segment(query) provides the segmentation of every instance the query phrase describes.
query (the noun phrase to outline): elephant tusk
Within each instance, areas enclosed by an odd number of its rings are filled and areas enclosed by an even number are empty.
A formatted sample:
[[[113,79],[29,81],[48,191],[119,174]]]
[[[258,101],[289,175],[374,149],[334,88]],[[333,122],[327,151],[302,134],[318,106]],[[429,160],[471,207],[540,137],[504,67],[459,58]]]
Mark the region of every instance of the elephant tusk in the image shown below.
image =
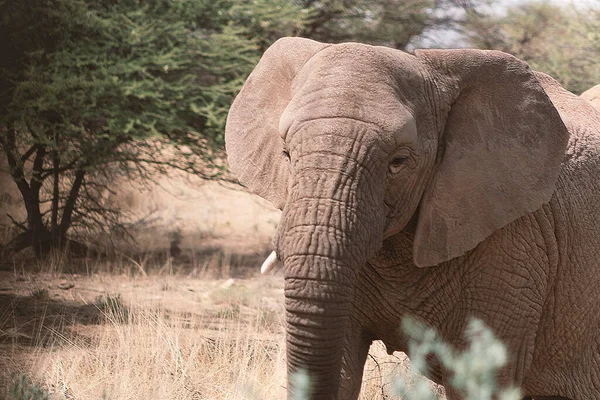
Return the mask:
[[[266,274],[275,268],[278,264],[277,255],[275,251],[273,251],[263,263],[261,267],[261,274]]]

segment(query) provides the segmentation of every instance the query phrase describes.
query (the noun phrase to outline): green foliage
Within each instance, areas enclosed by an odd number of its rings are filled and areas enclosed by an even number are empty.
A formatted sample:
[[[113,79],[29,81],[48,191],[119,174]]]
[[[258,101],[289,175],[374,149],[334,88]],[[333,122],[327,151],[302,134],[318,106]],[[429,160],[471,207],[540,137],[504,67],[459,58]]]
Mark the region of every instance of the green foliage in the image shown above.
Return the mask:
[[[483,1],[437,0],[377,0],[373,1],[361,0],[303,0],[299,3],[310,12],[311,20],[302,32],[304,36],[327,42],[333,42],[356,41],[388,46],[403,50],[413,41],[428,31],[434,29],[451,29],[456,30],[463,17],[465,10],[471,10],[478,7]]]
[[[591,56],[600,54],[600,0],[596,0],[595,4],[595,8],[588,10],[587,17],[584,24],[584,28],[586,33],[587,33],[586,38],[590,41],[591,45]],[[594,83],[599,84],[600,82],[600,75],[596,77],[599,79]],[[593,59],[594,63],[597,68],[597,58]]]
[[[31,297],[32,297],[38,300],[48,300],[50,296],[49,290],[45,288],[36,288],[31,290]]]
[[[506,363],[507,359],[506,348],[494,335],[492,331],[480,320],[476,319],[471,320],[465,332],[465,338],[468,345],[464,351],[457,351],[442,340],[434,330],[411,318],[404,318],[402,325],[402,330],[409,338],[409,356],[411,364],[411,368],[408,375],[396,377],[394,382],[393,396],[400,396],[404,400],[437,400],[438,398],[431,385],[423,376],[427,374],[429,357],[434,356],[450,375],[449,383],[450,387],[462,395],[465,400],[520,400],[522,396],[519,388],[499,388],[496,379],[496,374]],[[294,389],[293,398],[297,400],[305,400],[309,398],[311,387],[310,377],[305,370],[300,370],[291,376],[292,385]]]
[[[192,131],[207,138],[214,138],[216,132],[206,129],[205,116],[195,111],[193,106],[208,106],[218,99],[214,92],[223,92],[222,83],[238,79],[237,87],[257,61],[259,54],[258,44],[273,25],[300,23],[294,12],[300,12],[294,8],[287,10],[262,9],[266,2],[244,3],[202,0],[172,1],[161,0],[139,1],[104,1],[60,0],[50,2],[40,0],[25,2],[4,2],[2,6],[5,17],[2,29],[10,39],[6,44],[3,59],[14,60],[2,66],[3,87],[2,122],[12,121],[26,123],[50,144],[54,141],[48,131],[59,131],[74,138],[84,135],[92,136],[81,145],[104,151],[131,139],[145,139],[151,137],[165,137],[190,144],[185,132]],[[100,159],[109,155],[103,154],[95,157]]]
[[[306,371],[301,369],[292,375],[290,379],[294,391],[292,395],[293,400],[307,400],[310,398],[311,388],[311,381],[310,377]]]
[[[512,54],[528,62],[533,69],[545,72],[557,79],[569,90],[578,94],[600,82],[600,66],[597,61],[600,57],[600,47],[595,33],[600,26],[600,16],[597,11],[589,10],[578,11],[573,8],[562,7],[545,1],[535,1],[516,5],[508,9],[506,15],[490,14],[470,12],[465,25],[472,44],[480,48],[501,50]]]
[[[222,159],[223,131],[229,106],[264,49],[279,36],[295,34],[304,24],[308,14],[297,6],[284,0],[239,1],[235,0],[126,0],[122,1],[76,0],[0,0],[0,54],[0,144],[13,179],[22,194],[28,220],[14,222],[23,232],[4,248],[14,253],[32,244],[38,254],[47,254],[51,248],[66,246],[66,233],[73,228],[95,228],[113,234],[106,226],[119,226],[119,210],[108,209],[102,200],[111,189],[109,184],[121,175],[128,179],[147,178],[170,167],[190,172],[208,179],[221,178],[224,167]]]
[[[129,309],[123,302],[120,294],[115,296],[107,295],[99,296],[96,300],[96,305],[105,315],[108,319],[114,322],[119,323],[125,323],[129,322],[130,318],[130,313]]]
[[[485,325],[482,321],[474,319],[469,323],[465,333],[465,337],[468,347],[462,352],[457,351],[441,340],[435,331],[412,319],[404,319],[403,324],[403,330],[409,337],[409,356],[412,368],[409,381],[417,382],[412,385],[407,385],[407,379],[399,377],[395,383],[394,395],[401,396],[405,400],[433,400],[437,399],[429,384],[416,373],[427,374],[427,356],[435,356],[443,368],[450,373],[449,385],[464,396],[464,400],[489,400],[497,398],[503,400],[517,400],[521,399],[520,391],[516,388],[501,389],[497,387],[496,376],[499,369],[505,365],[507,358],[506,350],[504,346]]]
[[[208,79],[208,84],[202,89],[207,101],[192,104],[193,109],[206,120],[204,129],[215,137],[219,144],[223,144],[223,136],[226,119],[230,104],[241,88],[247,76],[252,70],[265,50],[281,36],[295,36],[308,20],[308,13],[288,0],[255,0],[253,1],[225,1],[218,3],[221,8],[215,10],[220,17],[221,29],[209,34],[204,33],[199,41],[204,64],[203,69]]]
[[[12,384],[8,387],[8,398],[11,400],[49,400],[49,395],[45,389],[38,385],[32,382],[29,376],[24,374],[19,377],[16,377]]]
[[[232,19],[231,24],[238,27],[243,27],[248,36],[255,38],[261,50],[265,50],[268,46],[281,37],[286,36],[296,36],[311,20],[310,9],[303,8],[302,6],[288,0],[254,0],[252,1],[233,1],[229,10],[229,14]]]

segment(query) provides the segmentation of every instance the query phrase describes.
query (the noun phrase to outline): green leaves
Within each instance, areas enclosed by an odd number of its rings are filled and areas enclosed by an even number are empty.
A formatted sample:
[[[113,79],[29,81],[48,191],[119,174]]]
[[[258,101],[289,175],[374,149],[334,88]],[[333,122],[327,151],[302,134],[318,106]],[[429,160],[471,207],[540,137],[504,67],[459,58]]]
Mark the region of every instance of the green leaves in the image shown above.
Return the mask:
[[[465,400],[519,400],[523,397],[517,387],[499,388],[496,379],[497,374],[507,361],[506,347],[494,336],[492,331],[480,320],[472,319],[464,332],[466,347],[462,352],[453,348],[441,339],[435,330],[426,326],[415,319],[408,317],[402,321],[402,331],[408,336],[410,361],[411,367],[405,375],[395,377],[393,382],[392,397],[400,396],[404,400],[439,400],[438,396],[434,391],[431,383],[422,376],[427,374],[427,368],[431,355],[440,362],[446,373],[450,374],[449,384],[446,388],[455,390],[462,395]],[[293,389],[292,398],[298,400],[308,399],[311,391],[311,379],[305,370],[300,370],[290,376]]]
[[[71,225],[103,227],[103,222],[116,212],[102,206],[101,199],[109,188],[108,183],[120,176],[130,179],[145,178],[167,170],[165,166],[187,171],[208,179],[220,177],[223,172],[223,133],[229,106],[265,48],[283,34],[293,34],[304,24],[305,14],[298,6],[283,0],[242,1],[238,0],[101,0],[38,0],[0,1],[0,53],[0,139],[0,149],[13,161],[15,182],[37,181],[36,185],[21,184],[24,201],[28,205],[29,221],[36,220],[37,227],[29,226],[30,230],[43,231],[52,216],[53,226],[59,214],[65,223],[60,231],[66,231]],[[19,161],[23,154],[31,154],[35,150],[35,172],[29,177]],[[39,205],[44,202],[52,205],[52,210],[42,212]]]
[[[108,2],[59,0],[52,2],[30,1],[33,9],[6,4],[0,5],[7,14],[18,18],[4,20],[1,31],[20,32],[9,45],[13,58],[19,63],[2,65],[2,109],[0,122],[19,121],[41,126],[43,131],[63,130],[70,125],[79,126],[84,130],[126,136],[129,141],[168,134],[170,140],[177,141],[180,132],[195,131],[198,136],[220,145],[228,107],[262,52],[273,41],[285,34],[294,34],[303,24],[305,15],[298,6],[282,0],[265,0],[252,2],[195,0],[175,1],[155,0],[142,3],[135,1]],[[37,15],[36,24],[41,30],[32,30],[28,25],[34,22],[26,13]]]
[[[528,62],[533,69],[545,72],[555,78],[570,91],[579,94],[600,82],[600,66],[597,61],[600,56],[600,47],[597,41],[594,47],[594,34],[600,27],[600,10],[596,9],[577,9],[573,7],[568,8],[542,1],[531,1],[509,7],[504,15],[477,13],[470,13],[464,26],[473,45],[481,48],[502,50]]]
[[[307,11],[310,19],[300,35],[327,42],[359,41],[379,45],[383,45],[399,49],[405,49],[431,30],[458,30],[458,24],[463,18],[464,10],[471,10],[480,5],[482,0],[468,2],[451,0],[318,0],[303,0],[299,2]]]
[[[301,369],[291,375],[290,380],[291,384],[293,388],[292,399],[297,400],[308,400],[310,397],[312,382],[311,384],[311,379],[306,370]]]
[[[414,384],[409,386],[404,378],[396,378],[394,394],[406,400],[433,400],[437,399],[427,382],[415,373],[427,374],[427,356],[434,356],[441,364],[444,370],[450,374],[449,385],[464,396],[465,400],[491,400],[497,398],[503,400],[517,400],[521,398],[520,391],[516,388],[503,389],[498,387],[496,376],[498,372],[507,362],[506,348],[494,335],[492,331],[480,320],[476,319],[471,320],[466,328],[465,335],[466,348],[462,351],[458,351],[442,341],[434,330],[413,319],[408,318],[403,320],[402,329],[409,338],[409,356],[412,367],[410,379]]]

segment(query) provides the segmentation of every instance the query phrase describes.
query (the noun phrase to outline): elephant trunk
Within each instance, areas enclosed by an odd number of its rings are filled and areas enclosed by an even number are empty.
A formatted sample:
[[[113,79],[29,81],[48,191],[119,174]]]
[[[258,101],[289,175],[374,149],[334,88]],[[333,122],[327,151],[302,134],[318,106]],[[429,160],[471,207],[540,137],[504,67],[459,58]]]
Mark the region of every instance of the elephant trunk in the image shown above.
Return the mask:
[[[309,373],[311,399],[338,399],[345,336],[348,331],[356,278],[359,268],[365,264],[368,255],[376,249],[375,241],[378,236],[366,230],[368,218],[357,220],[355,201],[344,202],[326,201],[320,200],[296,202],[283,212],[284,228],[280,229],[279,246],[284,266],[287,339],[288,380],[301,369]],[[315,210],[307,222],[306,210]],[[293,388],[293,379],[288,383]]]
[[[308,277],[286,277],[285,284],[286,304],[288,377],[303,369],[310,376],[310,387],[311,399],[337,399],[342,360],[342,350],[349,317],[352,298],[352,283],[343,283],[353,276],[342,270],[351,269],[343,265],[337,265],[331,260],[308,261],[305,257],[300,257],[288,267],[295,269],[314,268],[327,268],[327,275],[333,274],[327,281]],[[346,275],[342,280],[339,275]]]
[[[356,278],[360,269],[381,245],[385,215],[381,212],[384,208],[384,188],[376,178],[381,167],[376,146],[357,146],[356,136],[360,136],[369,126],[345,119],[307,122],[292,137],[290,144],[292,179],[275,242],[276,251],[284,265],[287,336],[288,380],[289,393],[293,393],[293,374],[304,369],[310,377],[311,399],[338,399],[345,341],[350,325]]]

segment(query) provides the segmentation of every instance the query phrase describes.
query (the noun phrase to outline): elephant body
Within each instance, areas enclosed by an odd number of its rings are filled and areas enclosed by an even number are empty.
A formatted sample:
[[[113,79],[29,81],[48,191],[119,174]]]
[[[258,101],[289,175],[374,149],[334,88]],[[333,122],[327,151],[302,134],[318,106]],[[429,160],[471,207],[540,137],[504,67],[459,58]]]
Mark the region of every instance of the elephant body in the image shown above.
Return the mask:
[[[355,326],[349,331],[372,331],[372,338],[383,340],[389,350],[408,350],[397,328],[405,315],[416,316],[437,329],[449,342],[459,346],[469,317],[476,316],[484,320],[507,346],[512,357],[500,381],[521,384],[524,392],[531,395],[560,395],[572,399],[600,399],[600,288],[600,180],[594,178],[600,171],[600,113],[590,116],[584,116],[586,108],[578,98],[559,87],[547,77],[540,75],[539,79],[560,113],[571,134],[555,192],[548,203],[500,229],[466,254],[435,267],[420,269],[412,264],[414,234],[407,230],[386,240],[376,257],[368,261],[359,278],[354,308],[361,311],[353,320]],[[362,344],[356,343],[354,348],[346,349],[346,354],[358,354]],[[432,377],[438,383],[445,384],[443,374],[439,371]],[[362,370],[358,370],[351,382],[360,381]]]
[[[407,344],[399,329],[402,317],[410,315],[437,329],[445,340],[460,348],[464,343],[463,331],[471,317],[481,318],[508,347],[509,362],[500,372],[499,383],[521,385],[524,395],[536,398],[600,399],[600,229],[600,114],[582,99],[568,92],[549,76],[531,71],[524,63],[503,53],[472,50],[429,50],[410,54],[358,44],[326,45],[304,39],[281,39],[265,54],[231,108],[225,136],[230,164],[242,183],[283,210],[274,246],[284,266],[289,374],[305,367],[314,380],[311,399],[357,399],[364,365],[372,340],[382,340],[389,351],[407,351]],[[445,385],[449,375],[434,364],[431,379]],[[448,399],[462,398],[447,387]]]
[[[532,395],[560,395],[570,399],[600,399],[600,320],[598,316],[600,267],[594,260],[600,251],[600,184],[591,181],[590,170],[581,170],[574,165],[564,165],[559,180],[566,185],[557,191],[549,203],[499,230],[469,253],[438,266],[424,269],[416,268],[411,260],[414,235],[405,231],[387,240],[379,254],[362,269],[358,282],[354,308],[358,311],[352,320],[351,335],[369,332],[368,337],[347,345],[345,352],[347,358],[354,359],[353,354],[363,354],[371,339],[382,339],[389,350],[409,351],[407,345],[399,334],[398,326],[405,315],[415,316],[438,330],[446,341],[460,347],[469,317],[475,316],[485,321],[507,347],[511,357],[499,380],[503,385],[519,383],[524,393]],[[356,359],[348,369],[357,371],[348,382],[348,394],[340,398],[356,398],[362,373],[361,360]],[[435,369],[431,379],[440,384],[446,384],[444,373]],[[589,194],[587,201],[573,200],[573,193],[583,190]]]
[[[596,109],[600,111],[600,85],[596,85],[588,90],[581,94],[581,97],[585,99],[591,103]]]

